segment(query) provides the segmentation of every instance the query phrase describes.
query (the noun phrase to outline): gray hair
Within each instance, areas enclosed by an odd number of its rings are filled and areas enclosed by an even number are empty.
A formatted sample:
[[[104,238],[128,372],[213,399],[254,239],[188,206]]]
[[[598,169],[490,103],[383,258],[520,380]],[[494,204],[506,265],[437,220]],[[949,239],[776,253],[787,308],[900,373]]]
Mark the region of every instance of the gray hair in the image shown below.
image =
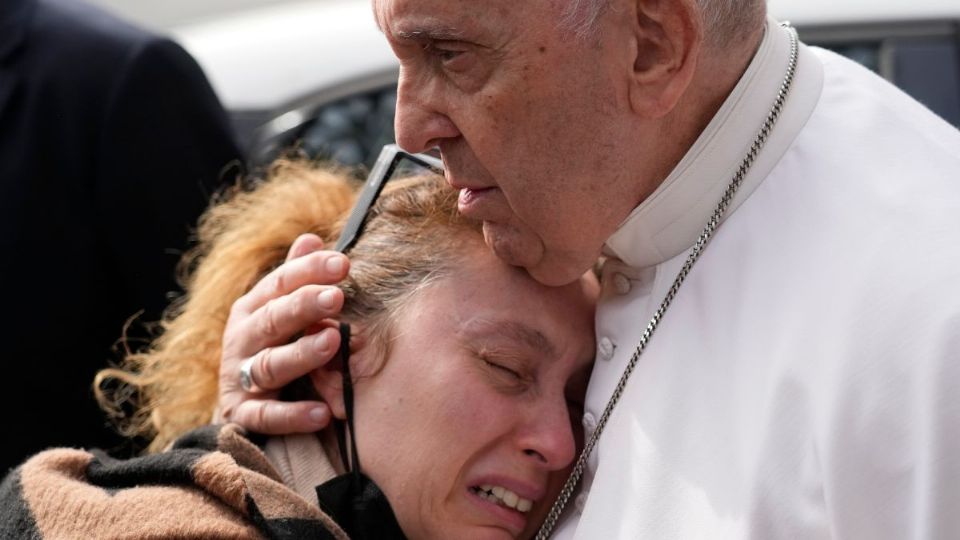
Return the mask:
[[[738,36],[750,31],[762,23],[765,12],[765,0],[696,0],[703,18],[705,31],[705,41],[709,45],[722,47]],[[595,34],[597,20],[610,6],[611,0],[566,0],[566,5],[561,16],[561,25],[571,30],[580,38],[588,38]]]
[[[591,37],[595,34],[597,20],[603,11],[609,7],[609,0],[566,0],[567,4],[561,15],[561,28],[567,29],[575,33],[579,38],[584,39]]]

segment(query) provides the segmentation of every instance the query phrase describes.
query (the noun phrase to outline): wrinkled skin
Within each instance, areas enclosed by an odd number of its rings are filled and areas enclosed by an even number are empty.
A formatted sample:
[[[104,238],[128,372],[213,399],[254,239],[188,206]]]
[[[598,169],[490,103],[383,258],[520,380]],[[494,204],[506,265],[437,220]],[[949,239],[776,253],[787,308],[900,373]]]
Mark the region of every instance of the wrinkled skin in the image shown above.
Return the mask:
[[[460,209],[464,215],[483,221],[486,243],[505,261],[525,268],[540,282],[556,285],[573,281],[594,263],[606,238],[639,201],[639,190],[628,188],[637,150],[630,147],[631,115],[623,113],[629,109],[627,85],[616,76],[623,54],[605,44],[619,33],[605,31],[593,46],[586,46],[558,27],[557,3],[539,0],[525,2],[452,0],[374,0],[376,19],[401,63],[395,131],[399,145],[412,152],[440,146],[450,184],[461,190]]]

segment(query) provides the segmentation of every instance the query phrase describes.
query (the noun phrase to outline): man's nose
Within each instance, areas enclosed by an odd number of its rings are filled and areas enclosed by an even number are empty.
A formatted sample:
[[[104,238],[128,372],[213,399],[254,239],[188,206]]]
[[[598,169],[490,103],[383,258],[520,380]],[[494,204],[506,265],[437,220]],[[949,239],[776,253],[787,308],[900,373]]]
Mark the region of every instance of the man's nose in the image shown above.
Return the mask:
[[[461,132],[444,111],[444,105],[440,93],[429,80],[407,76],[401,68],[398,87],[396,117],[395,115],[395,133],[397,144],[406,151],[414,153],[423,152],[439,145],[443,140],[459,137]]]
[[[560,404],[549,408],[544,408],[528,422],[521,435],[519,442],[525,455],[541,464],[548,470],[560,470],[570,465],[576,457],[577,445],[570,416],[565,401]]]

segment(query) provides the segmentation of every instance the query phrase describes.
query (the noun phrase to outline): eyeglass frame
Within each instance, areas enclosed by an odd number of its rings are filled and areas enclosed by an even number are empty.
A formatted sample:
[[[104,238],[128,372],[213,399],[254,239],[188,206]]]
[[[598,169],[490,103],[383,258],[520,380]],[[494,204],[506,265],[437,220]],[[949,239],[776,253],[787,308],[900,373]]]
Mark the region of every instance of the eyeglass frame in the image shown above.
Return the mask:
[[[368,176],[335,246],[334,250],[345,254],[356,242],[362,233],[368,218],[369,211],[378,198],[384,186],[391,177],[403,160],[407,160],[437,174],[443,174],[444,170],[443,162],[437,156],[425,153],[410,153],[403,150],[396,144],[388,144],[383,147]]]

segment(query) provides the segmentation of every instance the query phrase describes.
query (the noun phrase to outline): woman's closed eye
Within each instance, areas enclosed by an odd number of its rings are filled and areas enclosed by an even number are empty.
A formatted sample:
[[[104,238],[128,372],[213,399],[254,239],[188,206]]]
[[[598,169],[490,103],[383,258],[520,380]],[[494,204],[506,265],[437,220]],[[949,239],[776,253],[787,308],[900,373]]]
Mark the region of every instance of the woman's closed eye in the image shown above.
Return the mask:
[[[512,377],[520,381],[523,378],[519,372],[501,363],[484,358],[484,362],[490,367],[495,370],[499,371],[504,374]]]
[[[520,360],[510,357],[503,357],[480,353],[478,356],[492,383],[499,388],[510,393],[521,393],[527,390],[533,383],[533,377]]]

